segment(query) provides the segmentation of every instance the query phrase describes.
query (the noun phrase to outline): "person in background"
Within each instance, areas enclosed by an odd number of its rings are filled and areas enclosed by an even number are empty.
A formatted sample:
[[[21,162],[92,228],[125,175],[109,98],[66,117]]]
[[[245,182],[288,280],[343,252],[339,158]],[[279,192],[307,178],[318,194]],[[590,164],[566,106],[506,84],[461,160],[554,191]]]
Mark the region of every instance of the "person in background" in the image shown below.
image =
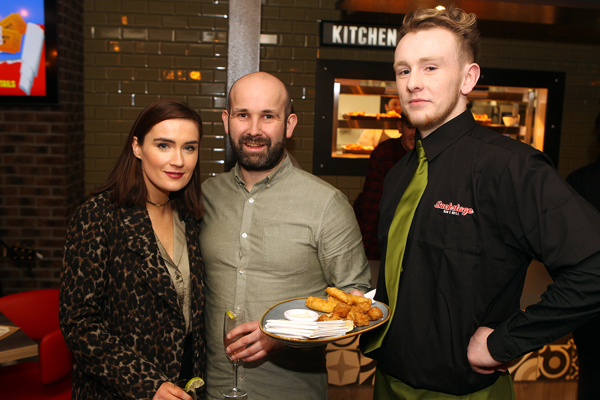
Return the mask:
[[[356,293],[370,289],[370,275],[358,225],[348,200],[340,191],[313,175],[294,167],[284,152],[286,140],[292,136],[298,118],[291,112],[291,99],[284,84],[275,76],[258,71],[235,81],[229,92],[227,108],[221,116],[238,164],[231,171],[206,180],[202,186],[206,211],[201,223],[200,245],[206,266],[206,311],[208,372],[207,389],[209,398],[220,400],[222,391],[231,385],[231,366],[223,347],[222,321],[225,310],[241,307],[247,322],[228,333],[232,337],[246,335],[226,349],[231,358],[243,360],[239,372],[242,387],[252,399],[321,400],[327,398],[328,384],[324,346],[301,348],[288,347],[264,334],[259,328],[258,319],[275,304],[293,298],[325,295],[325,289],[329,286]]]
[[[172,382],[179,380],[205,376],[206,369],[203,313],[204,307],[204,267],[198,244],[199,228],[198,221],[203,213],[200,183],[199,145],[202,134],[202,122],[197,113],[184,103],[172,100],[161,100],[148,105],[133,124],[124,148],[105,184],[93,193],[93,197],[76,210],[67,232],[60,288],[60,325],[67,344],[74,356],[73,399],[192,399]],[[199,391],[199,399],[205,395]]]
[[[595,317],[574,331],[573,334],[577,349],[579,364],[578,400],[594,400],[598,398],[600,391],[600,317]],[[581,168],[569,174],[566,180],[578,193],[598,210],[600,211],[600,155],[596,162]],[[600,143],[600,112],[595,119],[594,133]]]
[[[383,181],[389,170],[409,151],[413,149],[414,145],[415,128],[409,120],[405,113],[398,123],[398,129],[401,133],[401,137],[397,139],[389,139],[377,146],[370,156],[363,189],[356,199],[353,206],[357,220],[359,224],[367,257],[370,260],[380,260],[381,256],[379,248],[377,229],[379,218],[379,205],[383,189]]]
[[[480,126],[467,108],[469,94],[479,79],[480,68],[476,61],[479,50],[479,33],[476,27],[476,16],[452,6],[442,9],[420,9],[405,16],[395,54],[394,68],[402,108],[416,128],[415,147],[394,166],[385,178],[380,210],[379,236],[382,259],[375,299],[391,305],[389,324],[360,335],[361,351],[377,361],[374,399],[488,399],[501,400],[514,399],[514,389],[507,368],[511,360],[554,341],[575,329],[600,311],[600,214],[570,188],[555,169],[547,156],[532,147]],[[526,273],[533,258],[542,262],[554,280],[538,302],[521,311],[520,301]]]
[[[389,130],[381,129],[364,129],[361,133],[357,142],[357,144],[364,146],[370,146],[375,147],[387,140],[391,138],[399,138],[401,134],[397,131],[388,129]],[[393,110],[397,114],[396,117],[402,114],[402,110],[400,106],[400,102],[398,98],[392,97],[383,102],[383,112],[388,113]]]

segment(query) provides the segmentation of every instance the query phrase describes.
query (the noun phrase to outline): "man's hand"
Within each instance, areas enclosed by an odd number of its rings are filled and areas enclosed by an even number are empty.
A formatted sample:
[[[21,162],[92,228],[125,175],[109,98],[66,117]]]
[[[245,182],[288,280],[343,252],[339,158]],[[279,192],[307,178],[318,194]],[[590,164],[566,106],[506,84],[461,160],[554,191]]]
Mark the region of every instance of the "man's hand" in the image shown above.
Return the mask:
[[[474,335],[470,339],[467,352],[468,359],[472,369],[476,372],[483,374],[491,374],[496,371],[505,372],[508,368],[508,363],[500,363],[493,358],[490,353],[487,346],[487,338],[494,330],[484,326],[478,328]]]
[[[228,338],[234,338],[240,335],[245,335],[238,340],[227,347],[226,351],[230,356],[232,360],[240,359],[245,362],[255,361],[269,354],[282,350],[285,345],[267,336],[260,330],[258,321],[252,321],[243,324],[231,330],[227,335]]]
[[[171,382],[164,382],[159,388],[159,389],[153,397],[153,400],[175,400],[179,399],[184,400],[192,400],[192,397],[183,390]]]
[[[350,292],[351,295],[355,295],[357,296],[364,297],[364,293],[361,291],[357,289],[352,289]]]

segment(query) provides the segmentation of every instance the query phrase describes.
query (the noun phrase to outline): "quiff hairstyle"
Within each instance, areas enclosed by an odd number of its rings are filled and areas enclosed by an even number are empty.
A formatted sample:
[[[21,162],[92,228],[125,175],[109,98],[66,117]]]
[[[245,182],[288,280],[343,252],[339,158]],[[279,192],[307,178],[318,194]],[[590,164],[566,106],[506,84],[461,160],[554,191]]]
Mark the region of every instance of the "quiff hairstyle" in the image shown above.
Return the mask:
[[[133,137],[137,137],[138,143],[142,146],[146,135],[157,124],[166,120],[177,119],[185,119],[195,123],[198,129],[200,141],[202,134],[202,122],[200,116],[190,107],[185,103],[174,100],[159,100],[148,105],[139,115],[133,125],[122,151],[117,160],[115,166],[103,186],[90,194],[95,195],[111,190],[110,201],[121,207],[145,206],[148,195],[140,160],[132,152]],[[190,180],[186,186],[180,190],[170,194],[170,201],[173,208],[181,214],[186,214],[198,219],[203,215],[204,211],[201,192],[200,160],[198,160]]]
[[[441,28],[449,30],[457,37],[459,46],[459,60],[466,64],[476,62],[479,56],[480,46],[480,39],[476,16],[474,13],[467,13],[461,9],[451,5],[442,10],[434,9],[422,9],[406,14],[399,32],[399,40],[409,33],[436,28]]]

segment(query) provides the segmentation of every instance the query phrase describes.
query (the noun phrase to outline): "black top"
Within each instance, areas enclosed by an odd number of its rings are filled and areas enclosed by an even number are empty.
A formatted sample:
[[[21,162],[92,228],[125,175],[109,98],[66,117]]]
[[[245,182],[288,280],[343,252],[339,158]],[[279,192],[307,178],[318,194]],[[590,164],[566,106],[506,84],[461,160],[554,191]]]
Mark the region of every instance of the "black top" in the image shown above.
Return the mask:
[[[408,237],[396,309],[391,326],[381,348],[367,355],[374,358],[385,372],[414,387],[460,395],[471,393],[491,385],[499,374],[484,375],[473,372],[467,360],[467,349],[470,338],[480,325],[496,329],[487,342],[494,359],[504,362],[541,347],[571,331],[600,309],[600,253],[592,266],[579,262],[600,251],[600,215],[569,187],[552,166],[547,156],[531,147],[482,127],[475,122],[470,111],[466,111],[427,136],[422,142],[429,161],[428,184],[417,209]],[[379,238],[382,256],[376,299],[389,303],[385,287],[385,259],[388,231],[397,205],[417,166],[417,158],[414,149],[400,160],[386,176],[380,210]],[[541,303],[528,307],[526,312],[518,311],[527,268],[533,258],[542,261],[557,283],[543,295]],[[363,346],[369,334],[360,339]]]
[[[593,205],[596,209],[600,210],[600,158],[594,163],[583,167],[571,173],[567,178],[567,182],[572,185],[574,189]]]

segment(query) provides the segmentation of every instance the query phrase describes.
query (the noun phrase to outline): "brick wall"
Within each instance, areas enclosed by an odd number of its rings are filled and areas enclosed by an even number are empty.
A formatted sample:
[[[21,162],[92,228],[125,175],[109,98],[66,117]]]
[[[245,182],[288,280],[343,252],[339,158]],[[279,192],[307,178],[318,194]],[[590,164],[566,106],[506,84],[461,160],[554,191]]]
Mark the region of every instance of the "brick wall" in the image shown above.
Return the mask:
[[[0,257],[0,274],[1,288],[5,294],[27,290],[58,286],[64,239],[68,218],[83,196],[84,132],[83,109],[83,49],[82,26],[83,4],[75,0],[57,0],[58,32],[59,106],[43,107],[3,107],[0,111],[0,141],[2,148],[0,155],[0,238],[10,246],[19,245],[35,249],[44,257],[42,261],[16,261],[4,257]]]

